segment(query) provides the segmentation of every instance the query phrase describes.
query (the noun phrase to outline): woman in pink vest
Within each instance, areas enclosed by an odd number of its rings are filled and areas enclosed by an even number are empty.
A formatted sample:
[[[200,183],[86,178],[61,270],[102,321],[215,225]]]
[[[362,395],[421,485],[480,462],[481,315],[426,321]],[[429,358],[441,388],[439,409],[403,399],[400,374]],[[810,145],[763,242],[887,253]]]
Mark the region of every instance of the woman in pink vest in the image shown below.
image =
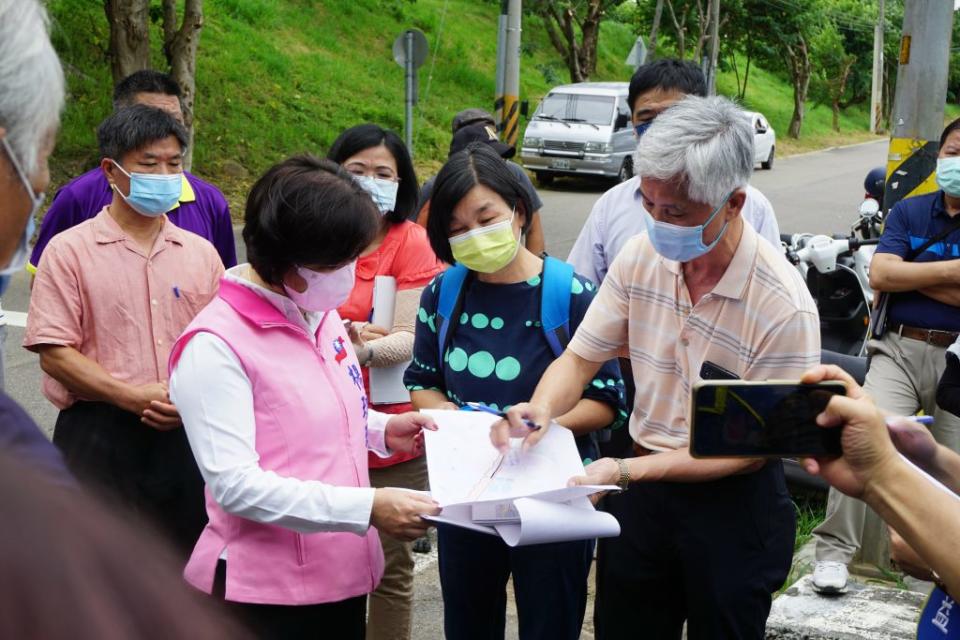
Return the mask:
[[[357,262],[355,285],[347,301],[337,309],[342,318],[352,321],[351,336],[360,362],[366,390],[374,403],[378,398],[369,391],[370,370],[408,364],[412,357],[416,318],[422,290],[443,267],[432,250],[424,228],[406,219],[413,213],[418,199],[419,188],[411,157],[397,133],[374,124],[362,124],[346,130],[331,145],[327,157],[343,166],[371,194],[382,216],[375,240],[364,249]],[[406,640],[411,636],[414,574],[413,545],[404,541],[382,539],[385,561],[384,577],[378,589],[370,595],[367,640]],[[384,460],[372,452],[368,457],[371,485],[375,487],[398,487],[420,490],[428,489],[426,457],[402,453]],[[379,326],[372,322],[374,285],[377,276],[394,277],[397,290],[392,322]],[[375,409],[391,415],[412,410],[410,402],[391,399],[391,403],[373,404]]]
[[[184,571],[189,584],[232,603],[262,638],[364,638],[366,595],[375,589],[383,573],[383,557],[376,529],[390,536],[412,541],[428,528],[421,515],[440,511],[434,501],[411,491],[369,488],[367,450],[386,458],[398,451],[421,453],[423,428],[435,428],[430,419],[411,412],[392,416],[370,410],[356,356],[337,310],[353,288],[356,258],[375,236],[380,217],[370,197],[350,175],[330,161],[300,155],[272,167],[254,186],[247,202],[243,235],[249,262],[227,271],[217,296],[188,327],[172,349],[170,392],[178,406],[190,444],[206,483],[207,524]]]

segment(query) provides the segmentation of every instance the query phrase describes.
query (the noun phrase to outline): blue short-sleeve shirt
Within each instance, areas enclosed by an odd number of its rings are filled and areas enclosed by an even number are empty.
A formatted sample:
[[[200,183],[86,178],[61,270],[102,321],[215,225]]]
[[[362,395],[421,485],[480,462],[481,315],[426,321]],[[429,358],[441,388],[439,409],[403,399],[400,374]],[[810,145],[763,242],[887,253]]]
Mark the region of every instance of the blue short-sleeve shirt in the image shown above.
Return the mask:
[[[906,259],[909,253],[958,222],[957,218],[952,218],[946,213],[942,190],[933,193],[907,198],[894,205],[887,217],[877,252],[896,255]],[[960,308],[940,302],[916,291],[895,293],[891,299],[888,314],[889,323],[949,331],[960,331]],[[960,229],[948,234],[943,240],[932,245],[912,261],[919,262],[960,259]]]

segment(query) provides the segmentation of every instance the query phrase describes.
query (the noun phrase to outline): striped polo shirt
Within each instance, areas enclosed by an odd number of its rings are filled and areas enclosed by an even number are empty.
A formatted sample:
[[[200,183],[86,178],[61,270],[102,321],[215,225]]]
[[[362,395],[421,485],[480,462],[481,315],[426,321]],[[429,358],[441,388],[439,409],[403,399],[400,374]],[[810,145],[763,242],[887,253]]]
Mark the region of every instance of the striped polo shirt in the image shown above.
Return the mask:
[[[727,270],[712,291],[693,306],[685,283],[681,264],[658,255],[645,234],[632,238],[613,262],[603,284],[569,346],[574,353],[592,362],[603,362],[617,355],[630,358],[636,389],[630,432],[635,441],[648,448],[663,451],[688,446],[691,388],[706,360],[748,380],[795,379],[820,360],[820,330],[817,309],[799,273],[768,243],[761,241],[750,225],[744,223],[742,237]]]

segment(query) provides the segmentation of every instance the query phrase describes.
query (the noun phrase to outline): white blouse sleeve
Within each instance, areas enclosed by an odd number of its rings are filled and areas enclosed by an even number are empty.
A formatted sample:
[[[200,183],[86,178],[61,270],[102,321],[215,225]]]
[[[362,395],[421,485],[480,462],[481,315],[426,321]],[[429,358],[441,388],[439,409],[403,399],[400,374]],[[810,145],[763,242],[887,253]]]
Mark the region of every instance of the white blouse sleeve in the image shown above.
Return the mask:
[[[342,487],[284,476],[261,468],[255,446],[256,430],[252,386],[235,354],[223,340],[209,333],[203,332],[195,335],[186,346],[170,379],[170,395],[179,412],[198,467],[214,499],[226,512],[255,521],[284,527],[299,532],[347,531],[362,535],[369,529],[374,493],[372,488]]]

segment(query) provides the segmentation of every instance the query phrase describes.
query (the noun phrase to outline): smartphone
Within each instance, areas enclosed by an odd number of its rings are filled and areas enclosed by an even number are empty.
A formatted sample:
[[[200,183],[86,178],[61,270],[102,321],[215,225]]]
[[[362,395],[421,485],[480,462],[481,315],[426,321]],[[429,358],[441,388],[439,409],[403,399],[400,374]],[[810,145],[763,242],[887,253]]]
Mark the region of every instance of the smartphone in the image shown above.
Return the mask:
[[[693,458],[734,457],[835,457],[841,455],[841,428],[821,428],[814,419],[824,410],[833,395],[846,395],[846,387],[837,380],[808,385],[793,381],[737,381],[703,380],[693,386],[690,432],[690,451]]]
[[[710,361],[704,361],[701,368],[699,377],[703,380],[738,380],[740,376]]]

